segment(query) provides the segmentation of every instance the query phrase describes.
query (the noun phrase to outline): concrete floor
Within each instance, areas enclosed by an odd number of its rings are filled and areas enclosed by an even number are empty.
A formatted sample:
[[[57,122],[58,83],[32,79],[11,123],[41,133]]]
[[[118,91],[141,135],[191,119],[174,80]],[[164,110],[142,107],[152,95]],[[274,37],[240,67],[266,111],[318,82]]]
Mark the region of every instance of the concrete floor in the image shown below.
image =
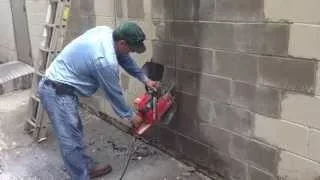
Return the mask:
[[[27,110],[29,91],[19,91],[0,96],[0,180],[5,179],[43,179],[48,180],[55,179],[60,180],[68,178],[61,160],[54,136],[51,131],[48,140],[39,144],[33,142],[30,136],[24,133],[23,128]],[[87,153],[93,157],[97,162],[109,162],[113,167],[112,173],[99,179],[112,180],[118,180],[126,157],[127,150],[132,138],[116,128],[83,110],[81,110],[81,114],[85,129],[87,149]],[[207,180],[208,178],[194,171],[194,169],[183,164],[154,148],[139,142],[140,147],[134,157],[129,166],[128,171],[124,179],[137,180],[175,180],[179,179],[188,180]]]

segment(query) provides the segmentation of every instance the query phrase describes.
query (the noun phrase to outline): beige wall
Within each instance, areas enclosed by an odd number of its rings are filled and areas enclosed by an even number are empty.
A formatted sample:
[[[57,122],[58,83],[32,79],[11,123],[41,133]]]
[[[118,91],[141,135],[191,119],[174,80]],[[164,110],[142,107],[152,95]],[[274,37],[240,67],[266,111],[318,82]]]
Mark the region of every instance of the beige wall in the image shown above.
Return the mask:
[[[0,0],[0,16],[2,17],[0,23],[0,64],[3,63],[10,61],[16,61],[17,59],[17,55],[16,51],[14,35],[12,17],[10,4],[10,0]]]

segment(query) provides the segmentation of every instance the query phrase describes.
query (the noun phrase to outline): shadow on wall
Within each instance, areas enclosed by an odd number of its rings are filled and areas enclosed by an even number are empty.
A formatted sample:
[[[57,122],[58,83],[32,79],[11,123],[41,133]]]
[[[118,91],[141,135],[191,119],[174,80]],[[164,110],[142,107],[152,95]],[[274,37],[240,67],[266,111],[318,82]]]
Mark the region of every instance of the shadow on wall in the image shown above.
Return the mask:
[[[95,1],[91,0],[76,0],[78,1],[73,1],[72,4],[70,14],[68,32],[67,30],[67,35],[65,43],[66,44],[77,37],[81,34],[85,32],[87,30],[96,26],[96,21],[95,8]]]

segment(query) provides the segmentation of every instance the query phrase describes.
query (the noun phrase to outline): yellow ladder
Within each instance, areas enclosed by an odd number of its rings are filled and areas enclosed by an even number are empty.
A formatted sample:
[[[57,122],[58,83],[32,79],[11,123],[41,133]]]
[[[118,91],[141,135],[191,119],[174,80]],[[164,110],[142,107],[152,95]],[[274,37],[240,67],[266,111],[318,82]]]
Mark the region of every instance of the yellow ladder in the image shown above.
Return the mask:
[[[46,70],[57,55],[61,51],[63,47],[66,34],[71,5],[71,0],[49,0],[49,3],[47,12],[46,23],[44,27],[43,35],[43,39],[40,46],[40,59],[35,61],[35,70],[33,78],[32,89],[31,96],[30,94],[29,111],[28,116],[25,125],[25,131],[32,135],[35,141],[41,142],[47,139],[49,120],[48,122],[48,117],[41,104],[36,91],[39,82],[42,78]]]

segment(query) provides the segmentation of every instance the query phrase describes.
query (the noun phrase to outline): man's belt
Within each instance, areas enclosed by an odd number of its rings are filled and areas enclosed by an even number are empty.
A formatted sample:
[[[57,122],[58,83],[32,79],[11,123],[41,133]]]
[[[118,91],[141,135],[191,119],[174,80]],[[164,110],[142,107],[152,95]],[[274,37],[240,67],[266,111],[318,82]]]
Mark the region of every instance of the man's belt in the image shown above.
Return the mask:
[[[51,79],[45,79],[44,82],[44,84],[48,85],[54,88],[57,95],[68,95],[75,96],[75,90],[76,92],[75,88],[69,85],[62,83],[50,80]]]

